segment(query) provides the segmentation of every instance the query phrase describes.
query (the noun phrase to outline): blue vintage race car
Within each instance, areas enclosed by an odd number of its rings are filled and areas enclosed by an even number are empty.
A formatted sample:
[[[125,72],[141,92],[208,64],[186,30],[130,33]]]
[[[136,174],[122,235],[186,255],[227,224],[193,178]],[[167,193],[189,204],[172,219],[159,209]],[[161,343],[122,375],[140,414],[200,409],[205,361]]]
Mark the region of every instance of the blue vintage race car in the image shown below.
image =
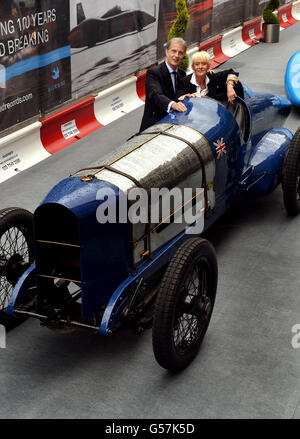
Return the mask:
[[[79,326],[107,335],[122,327],[130,327],[139,332],[152,325],[154,355],[161,366],[174,371],[180,370],[189,364],[196,355],[208,327],[214,306],[217,284],[217,263],[214,247],[200,235],[235,203],[244,192],[252,196],[267,196],[282,182],[284,202],[288,213],[295,216],[300,210],[300,130],[293,136],[289,130],[281,127],[289,114],[291,105],[287,99],[274,94],[254,93],[245,86],[234,104],[228,104],[221,95],[219,101],[208,98],[191,98],[184,101],[187,107],[185,114],[172,112],[157,124],[135,135],[104,159],[87,167],[58,183],[49,193],[33,214],[23,209],[10,208],[0,211],[0,273],[1,279],[0,306],[2,323],[30,316],[39,319],[43,325],[58,331],[68,331]]]

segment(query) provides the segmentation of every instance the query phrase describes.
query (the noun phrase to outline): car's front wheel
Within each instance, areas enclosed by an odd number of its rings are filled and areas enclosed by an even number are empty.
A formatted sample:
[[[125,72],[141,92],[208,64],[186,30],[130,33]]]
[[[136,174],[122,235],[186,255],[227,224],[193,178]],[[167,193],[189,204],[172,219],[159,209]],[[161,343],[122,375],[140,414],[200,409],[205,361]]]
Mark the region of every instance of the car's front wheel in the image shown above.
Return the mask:
[[[297,215],[300,211],[300,128],[298,128],[285,155],[282,171],[282,183],[284,204],[288,214],[291,215]]]
[[[156,301],[153,322],[153,349],[156,360],[162,367],[175,372],[180,370],[187,366],[196,356],[209,324],[213,309],[215,300],[218,273],[216,256],[214,248],[207,240],[200,238],[191,238],[183,243],[173,257],[163,277]]]
[[[34,259],[33,244],[33,237],[32,214],[27,210],[19,208],[7,208],[0,210],[0,323],[8,327],[13,325],[22,320],[14,316],[7,315],[5,311],[12,293],[13,288],[19,278],[23,273],[32,263]]]

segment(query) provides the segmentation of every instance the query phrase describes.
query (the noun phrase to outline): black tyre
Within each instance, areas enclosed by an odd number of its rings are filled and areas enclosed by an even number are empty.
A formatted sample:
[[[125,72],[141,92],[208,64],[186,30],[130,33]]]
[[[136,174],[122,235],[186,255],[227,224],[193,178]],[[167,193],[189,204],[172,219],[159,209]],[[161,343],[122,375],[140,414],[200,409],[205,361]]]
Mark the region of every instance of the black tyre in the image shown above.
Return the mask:
[[[286,153],[283,165],[282,172],[282,183],[284,204],[288,214],[291,215],[297,215],[300,211],[300,128],[298,128]]]
[[[215,300],[218,273],[216,256],[214,248],[208,241],[201,238],[196,237],[188,240],[182,244],[173,257],[163,277],[156,301],[154,313],[152,335],[154,355],[157,361],[162,367],[175,372],[179,371],[188,365],[196,356],[209,324]]]
[[[25,319],[12,316],[4,313],[12,293],[13,287],[16,283],[18,279],[22,274],[32,263],[34,259],[33,252],[33,238],[32,215],[29,211],[18,208],[7,208],[0,211],[0,323],[5,325],[6,327],[10,327]]]

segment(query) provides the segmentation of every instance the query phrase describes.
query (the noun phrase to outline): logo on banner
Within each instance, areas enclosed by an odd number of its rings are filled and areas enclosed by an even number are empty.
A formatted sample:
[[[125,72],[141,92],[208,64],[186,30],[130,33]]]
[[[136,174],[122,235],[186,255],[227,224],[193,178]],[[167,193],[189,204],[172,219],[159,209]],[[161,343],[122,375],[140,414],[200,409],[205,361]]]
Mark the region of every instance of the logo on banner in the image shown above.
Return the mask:
[[[53,69],[52,72],[52,79],[55,80],[59,78],[60,76],[60,74],[59,67],[57,67]]]
[[[51,82],[51,85],[48,86],[48,93],[50,93],[66,85],[66,81],[63,79],[63,75],[60,74],[62,73],[58,65],[51,67],[51,79],[57,82]]]

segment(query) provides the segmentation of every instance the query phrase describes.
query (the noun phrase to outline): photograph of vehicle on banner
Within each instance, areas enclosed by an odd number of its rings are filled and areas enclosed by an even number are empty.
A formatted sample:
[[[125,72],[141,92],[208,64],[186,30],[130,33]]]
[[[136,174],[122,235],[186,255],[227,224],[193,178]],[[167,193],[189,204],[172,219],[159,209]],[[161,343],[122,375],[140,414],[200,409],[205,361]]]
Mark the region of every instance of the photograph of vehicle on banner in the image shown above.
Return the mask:
[[[108,3],[95,0],[70,0],[70,28],[69,41],[71,48],[72,98],[76,98],[107,85],[119,79],[132,74],[156,62],[157,58],[156,47],[159,4],[159,0],[130,0],[124,1],[112,0]]]

